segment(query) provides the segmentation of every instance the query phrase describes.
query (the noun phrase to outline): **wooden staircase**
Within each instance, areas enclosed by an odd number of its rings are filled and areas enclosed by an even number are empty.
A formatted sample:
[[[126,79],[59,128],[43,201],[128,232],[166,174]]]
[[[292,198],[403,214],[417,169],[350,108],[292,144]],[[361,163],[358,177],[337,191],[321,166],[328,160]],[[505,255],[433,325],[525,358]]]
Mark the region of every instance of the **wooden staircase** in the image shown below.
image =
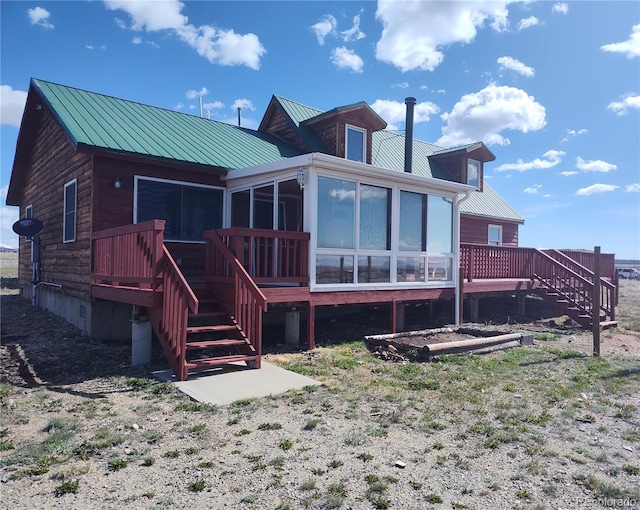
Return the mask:
[[[189,313],[186,331],[186,346],[185,364],[187,371],[203,369],[235,362],[245,362],[252,368],[259,366],[259,355],[249,341],[235,319],[215,296],[211,286],[204,284],[200,285],[194,284],[192,288],[199,302],[198,313]]]
[[[542,284],[541,288],[535,289],[535,293],[553,306],[559,312],[567,315],[583,328],[589,329],[593,328],[594,305],[594,273],[567,256],[556,250],[537,250],[534,278]],[[615,320],[615,288],[609,281],[600,278],[600,295],[598,301],[599,321],[602,328],[614,327],[618,325]]]

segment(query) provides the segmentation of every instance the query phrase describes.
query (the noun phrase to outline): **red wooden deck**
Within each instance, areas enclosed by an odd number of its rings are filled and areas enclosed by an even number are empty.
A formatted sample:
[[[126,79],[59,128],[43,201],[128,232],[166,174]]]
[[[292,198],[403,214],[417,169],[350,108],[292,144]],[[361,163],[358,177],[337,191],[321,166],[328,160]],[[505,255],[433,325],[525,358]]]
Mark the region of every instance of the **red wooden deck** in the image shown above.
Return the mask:
[[[400,288],[381,290],[309,291],[309,233],[239,228],[231,228],[205,232],[206,250],[202,278],[234,317],[260,358],[262,315],[269,303],[285,303],[307,309],[308,345],[313,347],[315,308],[319,306],[384,303],[391,304],[393,328],[395,324],[396,304],[414,301],[454,300],[456,288]],[[175,370],[184,379],[185,326],[188,314],[197,312],[198,301],[163,242],[164,221],[155,220],[96,233],[93,237],[91,291],[93,297],[146,307],[165,341],[163,345],[168,357],[174,356]],[[463,296],[484,295],[509,292],[539,292],[542,288],[563,300],[583,322],[595,302],[603,315],[614,321],[617,292],[614,254],[603,254],[600,259],[600,300],[594,300],[594,255],[589,252],[463,244],[460,248],[460,285]]]

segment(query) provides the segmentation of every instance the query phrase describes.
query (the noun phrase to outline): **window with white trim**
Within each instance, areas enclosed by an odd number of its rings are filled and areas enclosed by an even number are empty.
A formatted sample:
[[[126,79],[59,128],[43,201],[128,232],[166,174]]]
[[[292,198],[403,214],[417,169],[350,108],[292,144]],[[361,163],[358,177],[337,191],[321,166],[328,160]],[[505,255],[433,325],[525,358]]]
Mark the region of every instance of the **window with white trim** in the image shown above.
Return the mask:
[[[478,190],[480,181],[479,180],[481,165],[480,161],[475,160],[471,159],[468,159],[467,168],[467,175],[466,184],[473,186]]]
[[[73,179],[64,185],[64,200],[63,235],[63,243],[75,242],[76,236],[77,197],[77,179]]]
[[[488,245],[501,246],[502,244],[502,226],[498,225],[488,225]]]
[[[197,242],[203,242],[203,231],[222,228],[223,218],[223,205],[224,189],[215,187],[182,182],[136,176],[135,181],[135,201],[134,222],[138,223],[155,219],[165,220],[164,239],[168,241]]]
[[[350,125],[345,126],[346,131],[345,138],[345,159],[361,162],[365,162],[366,156],[366,145],[367,131]]]

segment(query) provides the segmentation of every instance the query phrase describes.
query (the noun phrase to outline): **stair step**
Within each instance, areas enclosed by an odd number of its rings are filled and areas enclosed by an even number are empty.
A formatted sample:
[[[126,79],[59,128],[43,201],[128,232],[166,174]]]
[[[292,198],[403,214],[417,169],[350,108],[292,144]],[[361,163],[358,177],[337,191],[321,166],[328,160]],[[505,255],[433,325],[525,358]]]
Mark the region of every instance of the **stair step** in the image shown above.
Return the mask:
[[[249,345],[246,340],[242,339],[222,339],[218,340],[199,341],[189,342],[186,343],[186,350],[204,349],[216,347],[222,347],[242,345]]]
[[[609,320],[611,321],[601,321],[600,323],[600,327],[603,329],[607,329],[615,327],[617,327],[618,323],[617,321],[613,321]]]
[[[209,325],[205,326],[195,326],[187,327],[187,334],[200,333],[218,332],[223,331],[236,330],[238,329],[236,325],[216,325],[214,326]]]
[[[223,365],[231,363],[247,361],[258,361],[260,356],[254,355],[234,355],[232,356],[225,356],[213,358],[209,358],[193,360],[185,363],[186,369],[192,369]]]
[[[189,314],[189,319],[198,318],[215,317],[219,317],[228,315],[226,312],[222,311],[211,311],[209,312],[201,312],[197,314]]]

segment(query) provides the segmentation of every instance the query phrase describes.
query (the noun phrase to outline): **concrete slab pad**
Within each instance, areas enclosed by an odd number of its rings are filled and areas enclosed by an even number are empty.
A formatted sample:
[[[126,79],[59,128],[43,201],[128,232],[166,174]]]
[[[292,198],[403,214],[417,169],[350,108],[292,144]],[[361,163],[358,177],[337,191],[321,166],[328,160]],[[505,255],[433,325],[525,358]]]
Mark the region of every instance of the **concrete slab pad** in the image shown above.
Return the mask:
[[[281,394],[293,389],[301,389],[306,386],[321,385],[322,383],[311,378],[289,371],[263,361],[259,370],[249,368],[242,364],[231,364],[198,373],[190,374],[188,381],[177,381],[170,369],[166,370],[153,372],[154,376],[163,381],[172,383],[181,391],[197,401],[218,405],[227,405],[239,400],[254,398],[260,398],[273,395]]]

